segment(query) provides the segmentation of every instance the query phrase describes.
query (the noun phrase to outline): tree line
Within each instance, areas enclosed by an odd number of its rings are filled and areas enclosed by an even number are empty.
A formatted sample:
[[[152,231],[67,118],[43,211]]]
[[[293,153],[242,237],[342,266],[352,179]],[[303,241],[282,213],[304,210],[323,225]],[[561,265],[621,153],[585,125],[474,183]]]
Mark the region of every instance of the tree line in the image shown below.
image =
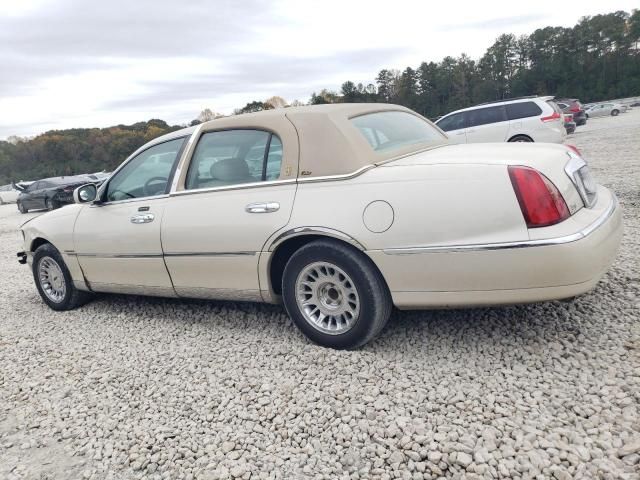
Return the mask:
[[[487,101],[525,95],[553,95],[579,98],[584,102],[640,95],[640,9],[629,13],[622,11],[582,18],[574,27],[546,27],[519,37],[509,34],[500,35],[477,62],[464,53],[456,58],[448,56],[437,62],[429,61],[403,70],[383,69],[376,76],[375,83],[357,83],[347,79],[338,92],[327,89],[312,93],[308,104],[336,103],[385,102],[404,105],[432,119],[451,111]],[[155,137],[183,127],[155,119],[127,126],[121,125],[107,128],[75,129],[50,131],[31,139],[14,138],[6,142],[0,141],[0,185],[8,182],[113,169],[134,150]],[[263,101],[255,100],[233,112],[239,114],[304,104],[296,100],[289,104],[281,97],[275,96]],[[206,108],[189,125],[194,125],[223,115]]]

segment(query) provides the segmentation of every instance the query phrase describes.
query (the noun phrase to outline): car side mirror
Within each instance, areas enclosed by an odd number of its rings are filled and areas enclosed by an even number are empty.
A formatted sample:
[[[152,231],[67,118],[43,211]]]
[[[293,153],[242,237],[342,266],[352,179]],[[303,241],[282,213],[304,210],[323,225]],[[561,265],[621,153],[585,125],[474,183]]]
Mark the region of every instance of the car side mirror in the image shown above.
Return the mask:
[[[73,194],[74,202],[80,204],[87,203],[91,202],[95,200],[97,196],[97,187],[93,184],[86,184],[75,189]]]

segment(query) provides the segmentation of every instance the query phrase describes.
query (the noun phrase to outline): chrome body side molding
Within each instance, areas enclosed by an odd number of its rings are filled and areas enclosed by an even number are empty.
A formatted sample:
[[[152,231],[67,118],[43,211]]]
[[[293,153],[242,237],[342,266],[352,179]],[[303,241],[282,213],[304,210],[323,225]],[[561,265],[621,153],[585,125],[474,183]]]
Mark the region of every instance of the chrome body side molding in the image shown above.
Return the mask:
[[[462,245],[440,246],[421,246],[401,248],[395,248],[383,249],[383,252],[388,255],[405,255],[429,253],[465,252],[472,251],[482,251],[550,246],[571,243],[585,238],[607,221],[611,217],[618,207],[618,201],[614,194],[611,204],[602,215],[592,223],[580,231],[566,236],[545,239],[529,240],[513,242]]]
[[[170,252],[162,254],[152,254],[148,253],[132,254],[117,254],[95,253],[85,253],[65,252],[66,255],[81,257],[115,258],[153,258],[174,257],[197,256],[254,256],[258,252],[250,251],[238,251],[236,252]]]

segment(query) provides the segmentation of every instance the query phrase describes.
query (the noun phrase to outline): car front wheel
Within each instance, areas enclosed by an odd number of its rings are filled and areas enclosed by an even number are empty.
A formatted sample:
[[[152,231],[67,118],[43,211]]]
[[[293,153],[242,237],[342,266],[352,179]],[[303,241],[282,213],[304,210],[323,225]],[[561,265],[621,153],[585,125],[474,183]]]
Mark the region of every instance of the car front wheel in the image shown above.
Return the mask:
[[[17,202],[17,207],[20,213],[25,214],[28,212],[28,211],[21,202]]]
[[[299,328],[309,339],[318,344],[337,349],[357,348],[369,342],[382,330],[389,318],[392,306],[391,296],[384,279],[371,260],[363,254],[349,246],[330,240],[318,240],[305,245],[294,253],[285,267],[282,287],[284,303],[288,313]]]
[[[619,114],[619,110],[614,109],[613,111],[612,109],[611,115],[613,116],[617,116]]]
[[[40,294],[43,300],[48,306],[54,310],[71,310],[87,302],[92,296],[87,292],[81,291],[75,288],[69,271],[59,251],[52,244],[44,244],[37,248],[34,254],[32,269],[35,283]]]

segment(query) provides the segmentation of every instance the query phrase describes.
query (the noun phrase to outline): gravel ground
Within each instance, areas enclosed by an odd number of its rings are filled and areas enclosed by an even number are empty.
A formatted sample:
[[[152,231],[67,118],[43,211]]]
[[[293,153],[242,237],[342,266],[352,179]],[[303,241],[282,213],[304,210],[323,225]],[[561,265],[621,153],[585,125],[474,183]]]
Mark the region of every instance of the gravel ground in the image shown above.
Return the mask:
[[[105,295],[75,312],[55,313],[41,303],[27,268],[17,264],[18,236],[14,229],[28,217],[16,213],[15,206],[0,206],[0,479],[67,479],[370,478],[382,479],[489,478],[619,478],[640,479],[640,285],[638,275],[640,244],[640,163],[640,108],[615,118],[594,119],[570,138],[590,161],[599,181],[615,189],[624,208],[625,234],[617,262],[594,291],[570,303],[558,302],[512,307],[429,312],[396,313],[380,338],[360,351],[336,352],[308,344],[279,307]]]

